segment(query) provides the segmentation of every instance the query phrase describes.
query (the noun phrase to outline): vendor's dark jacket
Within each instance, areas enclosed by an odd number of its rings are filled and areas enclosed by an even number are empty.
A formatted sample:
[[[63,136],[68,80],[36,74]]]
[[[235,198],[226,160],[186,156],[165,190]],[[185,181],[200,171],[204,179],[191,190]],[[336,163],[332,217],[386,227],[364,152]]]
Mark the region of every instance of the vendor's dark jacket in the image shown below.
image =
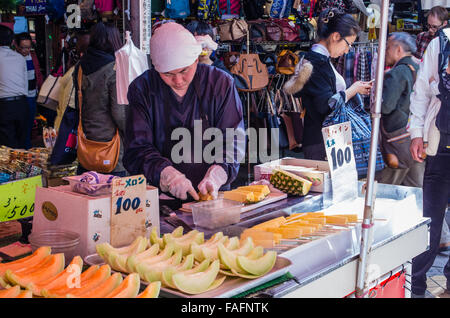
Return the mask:
[[[410,97],[414,84],[413,72],[408,65],[410,65],[414,67],[416,74],[419,67],[412,59],[411,57],[407,56],[398,61],[394,67],[385,74],[383,85],[383,95],[381,110],[383,127],[388,133],[406,127],[409,115]]]
[[[331,111],[328,101],[336,92],[336,77],[329,61],[328,57],[313,51],[309,51],[304,54],[305,59],[311,62],[313,69],[310,79],[306,83],[301,91],[293,95],[302,98],[302,104],[306,110],[304,121],[303,145],[307,146],[320,144],[323,145],[322,128],[323,121]]]
[[[101,141],[103,142],[110,141],[114,136],[118,128],[121,142],[119,161],[113,172],[120,172],[125,171],[122,161],[124,149],[123,139],[125,131],[126,119],[126,106],[117,104],[116,83],[115,58],[114,55],[89,47],[86,54],[82,58],[76,67],[73,74],[74,83],[77,95],[78,87],[77,76],[80,65],[83,71],[82,84],[82,89],[83,99],[81,119],[83,131],[87,139],[95,141]],[[78,98],[77,97],[76,106],[79,110]]]
[[[182,101],[178,101],[172,89],[163,82],[158,72],[153,69],[148,70],[134,80],[129,86],[128,97],[130,110],[125,141],[126,145],[124,157],[124,165],[131,174],[144,174],[149,182],[155,186],[159,186],[160,174],[165,167],[171,165],[176,169],[185,174],[195,188],[204,177],[207,170],[213,163],[204,162],[203,157],[200,163],[191,158],[190,162],[172,162],[172,148],[182,140],[171,136],[175,128],[184,127],[192,132],[195,120],[203,120],[202,128],[219,128],[225,137],[225,128],[239,128],[244,130],[242,104],[235,86],[232,77],[221,70],[204,64],[198,64],[196,73]],[[223,189],[229,188],[230,183],[236,178],[239,168],[239,162],[235,160],[232,164],[223,159],[224,163],[218,163],[227,173],[228,179]],[[245,153],[245,145],[241,146],[234,144],[235,152],[237,148]],[[194,136],[191,140],[194,147],[194,139],[201,141],[201,136]],[[202,146],[203,150],[205,145],[207,141]]]

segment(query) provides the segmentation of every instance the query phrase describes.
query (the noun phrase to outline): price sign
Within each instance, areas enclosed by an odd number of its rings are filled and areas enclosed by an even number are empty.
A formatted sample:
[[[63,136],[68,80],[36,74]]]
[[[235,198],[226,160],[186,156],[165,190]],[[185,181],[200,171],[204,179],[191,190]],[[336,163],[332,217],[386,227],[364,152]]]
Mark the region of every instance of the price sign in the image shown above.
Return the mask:
[[[34,212],[35,193],[38,186],[42,187],[42,176],[37,176],[4,184],[0,185],[0,222],[9,221],[32,216]]]
[[[322,131],[324,141],[330,170],[333,193],[333,202],[339,202],[348,199],[356,198],[358,193],[357,181],[358,181],[356,166],[353,150],[351,124],[350,122],[345,122],[340,124],[324,127]]]
[[[114,179],[112,186],[111,215],[111,224],[110,235],[111,245],[116,246],[122,246],[131,243],[137,236],[146,234],[145,220],[146,218],[145,208],[146,198],[146,178],[142,175],[138,175],[127,177]]]

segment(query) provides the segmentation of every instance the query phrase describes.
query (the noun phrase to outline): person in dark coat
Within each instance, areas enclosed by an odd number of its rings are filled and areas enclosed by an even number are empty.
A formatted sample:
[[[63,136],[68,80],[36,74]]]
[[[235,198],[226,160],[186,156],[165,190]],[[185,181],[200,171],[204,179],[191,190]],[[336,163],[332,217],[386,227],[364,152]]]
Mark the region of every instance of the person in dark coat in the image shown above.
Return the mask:
[[[130,111],[125,140],[126,147],[123,161],[126,168],[131,174],[143,174],[151,184],[159,187],[161,191],[181,200],[188,200],[188,194],[195,200],[199,199],[197,190],[204,194],[216,196],[219,189],[228,189],[232,181],[236,178],[239,167],[239,160],[245,156],[245,143],[242,104],[231,76],[220,70],[197,62],[202,48],[191,33],[179,24],[171,22],[164,24],[155,30],[150,42],[152,63],[154,67],[135,79],[129,86],[128,96]],[[231,128],[237,137],[237,141],[225,142],[226,131]],[[219,146],[212,151],[210,147],[211,143],[205,142],[212,133],[214,137],[214,145]]]

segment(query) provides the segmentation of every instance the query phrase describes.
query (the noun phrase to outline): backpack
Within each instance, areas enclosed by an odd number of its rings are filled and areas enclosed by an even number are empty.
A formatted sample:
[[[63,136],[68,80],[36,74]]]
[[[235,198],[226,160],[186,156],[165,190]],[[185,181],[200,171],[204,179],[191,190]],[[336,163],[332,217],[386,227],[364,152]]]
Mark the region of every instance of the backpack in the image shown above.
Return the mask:
[[[199,0],[198,3],[197,15],[198,19],[205,20],[209,20],[220,19],[219,0]]]
[[[182,19],[187,18],[190,14],[190,9],[189,0],[166,0],[165,16],[172,19]]]
[[[256,91],[260,90],[264,88],[268,85],[269,79],[268,71],[266,65],[260,61],[258,54],[251,53],[249,54],[240,54],[238,62],[234,65],[232,67],[230,71],[232,73],[241,76],[246,82],[249,89],[238,89],[241,91]]]
[[[233,15],[238,16],[240,15],[241,7],[240,0],[219,0],[219,7],[221,15]]]

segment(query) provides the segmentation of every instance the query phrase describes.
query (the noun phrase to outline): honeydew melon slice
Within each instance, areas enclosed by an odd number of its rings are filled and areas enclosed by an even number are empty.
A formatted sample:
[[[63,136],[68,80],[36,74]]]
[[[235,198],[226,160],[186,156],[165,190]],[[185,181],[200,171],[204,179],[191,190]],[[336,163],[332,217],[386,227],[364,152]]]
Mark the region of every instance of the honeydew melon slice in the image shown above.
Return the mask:
[[[64,270],[65,263],[64,262],[64,253],[60,253],[51,255],[49,260],[44,267],[35,270],[35,271],[25,274],[20,273],[16,273],[8,269],[5,273],[6,278],[15,285],[19,285],[24,288],[32,282],[38,283],[47,279],[53,277],[57,275]]]
[[[143,263],[150,265],[148,264],[153,264],[161,262],[166,260],[170,258],[176,251],[175,252],[175,247],[173,243],[172,243],[165,245],[165,248],[156,255],[141,260],[137,259],[135,255],[130,256],[127,260],[127,266],[134,269],[137,273],[137,265]]]
[[[220,264],[219,260],[215,260],[205,271],[191,274],[187,274],[183,272],[172,275],[172,281],[176,288],[181,291],[188,294],[199,294],[204,292],[208,290],[215,281],[220,268]]]
[[[77,297],[82,298],[102,298],[113,291],[116,288],[122,283],[123,279],[122,275],[119,273],[114,273],[110,276],[104,281],[99,285],[91,290],[87,290],[87,291],[77,295]],[[71,297],[70,293],[69,295],[68,293],[67,297]]]
[[[104,297],[107,298],[134,298],[138,295],[140,287],[140,278],[138,274],[136,273],[130,273],[122,282],[122,283],[111,292]]]
[[[165,234],[163,237],[165,244],[172,243],[173,243],[176,249],[181,249],[183,253],[183,256],[189,255],[191,251],[191,247],[192,243],[203,244],[204,240],[204,233],[196,230],[193,230],[188,233],[180,237],[174,237],[169,234]]]
[[[267,273],[272,269],[276,262],[277,254],[275,251],[269,251],[261,257],[252,259],[248,257],[244,256],[237,256],[237,265],[244,271],[252,275],[261,276]]]
[[[166,260],[159,263],[150,264],[142,263],[136,265],[137,272],[139,273],[140,278],[148,282],[159,281],[161,280],[161,276],[164,269],[171,265],[175,266],[180,264],[182,257],[182,251],[178,250],[173,256]]]
[[[66,284],[65,286],[57,288],[49,289],[44,288],[41,290],[41,294],[45,297],[50,298],[52,294],[56,298],[57,296],[58,295],[65,295],[70,289]],[[98,265],[92,265],[80,275],[79,280],[80,278],[80,286],[82,286],[89,279],[99,270],[100,266]]]
[[[150,283],[141,293],[136,296],[136,298],[158,298],[160,291],[161,286],[161,282],[160,281],[157,281]]]
[[[0,264],[0,278],[4,278],[4,274],[7,269],[14,271],[20,270],[22,269],[26,269],[35,265],[39,263],[44,259],[51,254],[51,247],[47,246],[42,246],[44,247],[40,247],[36,250],[30,255],[20,259],[6,263]]]
[[[222,275],[222,276],[219,277],[215,279],[213,283],[210,286],[205,292],[209,292],[208,291],[218,288],[225,280],[226,278],[227,277]]]
[[[227,249],[231,251],[231,250],[235,250],[235,249],[239,248],[240,244],[240,242],[239,237],[231,237],[227,243],[223,245],[227,248]]]
[[[14,286],[4,290],[0,290],[0,298],[15,298],[19,295],[21,291],[20,286],[16,285],[17,286]]]
[[[157,234],[157,230],[156,227],[153,227],[149,238],[150,242],[150,244],[155,245],[153,244],[157,244],[161,247],[159,248],[164,248],[165,243],[164,242],[162,238]]]
[[[161,279],[162,283],[166,286],[170,287],[174,289],[177,289],[175,285],[173,284],[172,277],[174,274],[182,272],[186,274],[192,274],[205,271],[210,265],[211,263],[210,259],[206,259],[200,263],[196,266],[190,269],[184,270],[180,270],[173,266],[171,266],[165,269],[162,274]]]
[[[142,252],[147,246],[148,242],[146,238],[141,236],[138,236],[130,245],[118,248],[112,246],[108,243],[107,242],[99,244],[96,245],[96,250],[99,256],[103,258],[106,262],[107,260],[106,255],[111,252],[116,252],[114,253],[120,254],[129,255],[134,253],[135,254]]]
[[[218,247],[218,253],[221,266],[221,269],[228,270],[232,269],[231,268],[235,269],[235,271],[239,273],[246,274],[246,272],[241,269],[237,264],[236,257],[237,259],[237,254],[234,253],[223,246],[223,244],[219,244]]]
[[[223,234],[218,237],[213,239],[215,240],[211,241],[213,237],[207,242],[203,244],[192,243],[191,248],[191,253],[193,253],[196,260],[200,262],[204,260],[206,258],[216,259],[218,258],[217,249],[217,245],[220,243],[226,244],[229,239],[228,236],[223,236]]]
[[[81,275],[82,268],[83,264],[83,259],[79,256],[75,256],[70,263],[64,270],[54,277],[51,277],[46,280],[39,282],[40,283],[31,282],[27,287],[28,290],[32,291],[33,294],[37,296],[41,296],[41,290],[45,288],[46,289],[58,288],[61,287],[66,286],[68,279],[76,279],[76,277]]]
[[[133,262],[129,262],[130,255],[127,259],[126,263],[126,267],[129,273],[133,272],[137,272],[134,266],[135,263],[147,258],[149,258],[155,256],[159,253],[160,249],[160,248],[159,244],[152,244],[151,247],[141,253],[131,256],[132,257],[134,256],[135,262]]]

